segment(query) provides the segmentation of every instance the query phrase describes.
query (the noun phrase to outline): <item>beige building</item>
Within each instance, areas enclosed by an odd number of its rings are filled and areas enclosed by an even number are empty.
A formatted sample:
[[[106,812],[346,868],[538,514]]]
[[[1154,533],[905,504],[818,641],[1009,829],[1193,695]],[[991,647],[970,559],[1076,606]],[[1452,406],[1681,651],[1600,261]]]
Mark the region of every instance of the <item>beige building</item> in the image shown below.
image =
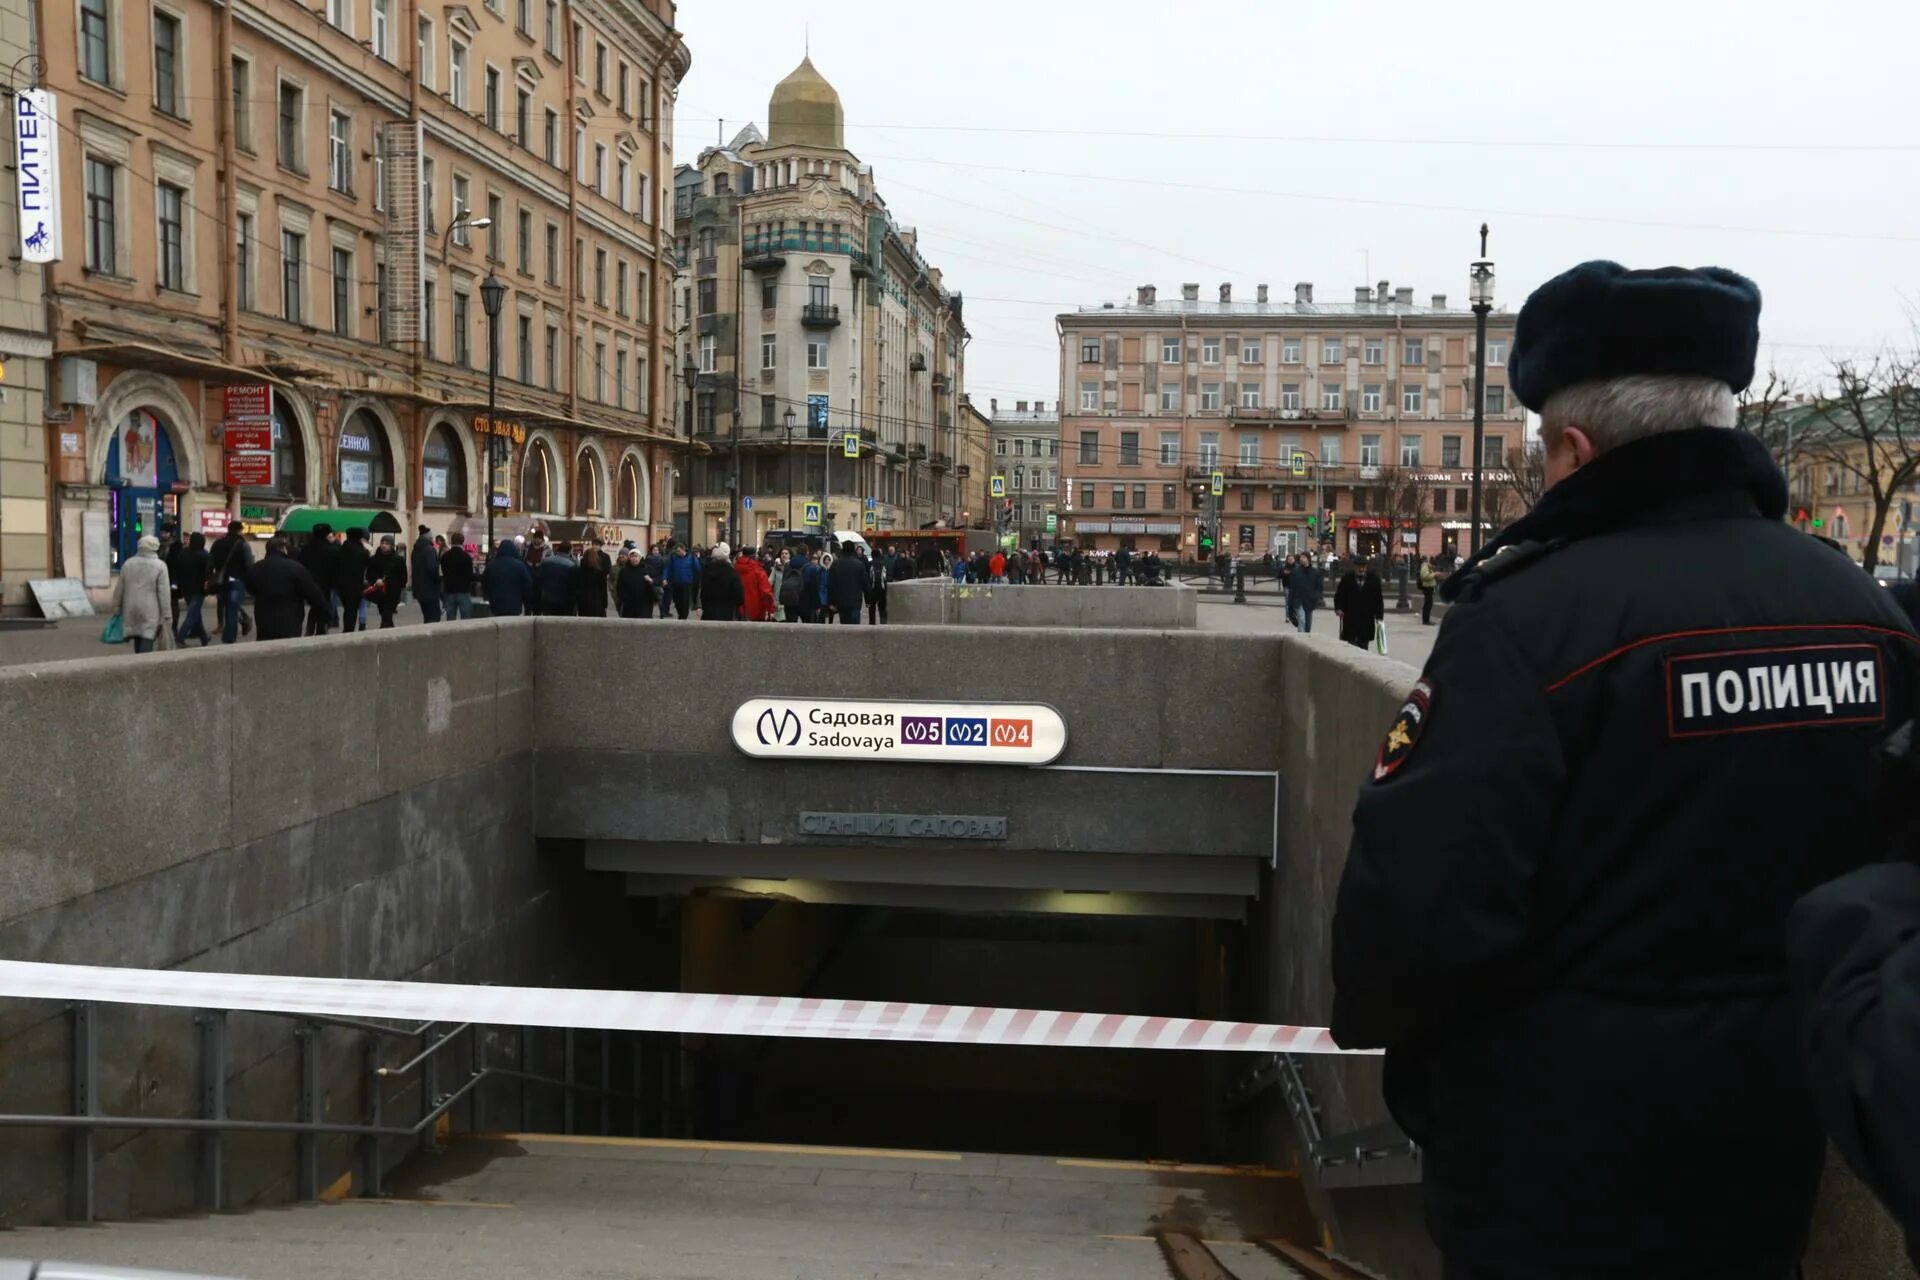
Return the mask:
[[[1272,302],[1263,284],[1251,301],[1236,301],[1224,283],[1216,300],[1200,300],[1198,284],[1186,284],[1178,300],[1161,301],[1152,285],[1140,288],[1132,304],[1088,307],[1057,317],[1061,364],[1060,487],[1061,539],[1092,547],[1130,546],[1192,557],[1200,549],[1202,526],[1213,510],[1212,475],[1220,472],[1219,524],[1223,549],[1251,555],[1282,554],[1313,546],[1332,531],[1332,547],[1343,555],[1412,550],[1435,556],[1469,549],[1475,316],[1436,294],[1426,304],[1386,282],[1355,289],[1352,302],[1315,302],[1312,283],[1299,284],[1291,301]],[[1505,479],[1507,460],[1521,444],[1526,415],[1505,380],[1514,316],[1498,310],[1489,316],[1483,484]],[[1419,516],[1396,512],[1391,486],[1418,487]]]
[[[693,541],[758,544],[771,529],[805,526],[809,502],[836,528],[907,529],[956,518],[962,508],[955,413],[962,397],[965,344],[961,296],[944,288],[940,271],[923,260],[913,229],[898,225],[877,191],[872,170],[845,148],[840,98],[808,59],[773,90],[765,135],[752,126],[675,173],[676,230],[684,272],[678,284],[686,324],[680,361],[693,371],[690,412],[696,445],[689,510]]]
[[[51,516],[52,479],[44,415],[49,353],[43,287],[46,268],[21,261],[22,237],[14,191],[9,192],[0,209],[0,244],[7,246],[5,267],[0,272],[0,614],[33,613],[27,582],[52,576],[54,561],[53,524]],[[33,37],[33,6],[25,0],[0,0],[0,59],[21,75],[37,51]],[[26,180],[15,165],[15,183]]]
[[[330,0],[314,10],[198,0],[78,0],[46,8],[49,84],[61,95],[64,258],[50,270],[56,366],[46,425],[59,457],[57,555],[64,572],[102,588],[140,534],[177,520],[188,533],[234,520],[263,537],[299,506],[374,510],[478,544],[488,512],[488,475],[478,443],[492,434],[501,445],[492,508],[505,535],[542,521],[558,536],[648,537],[666,529],[665,477],[682,445],[672,430],[669,155],[674,93],[690,62],[669,0],[482,0],[482,4]],[[263,411],[271,418],[272,463],[227,478],[224,437],[229,416]],[[487,318],[482,284],[501,282],[497,428],[487,422]]]
[[[1057,403],[1051,410],[1045,401],[1017,401],[1005,411],[995,399],[990,402],[990,429],[993,473],[1003,478],[1004,499],[995,505],[996,529],[1013,536],[1020,546],[1050,545],[1059,540],[1060,413]]]

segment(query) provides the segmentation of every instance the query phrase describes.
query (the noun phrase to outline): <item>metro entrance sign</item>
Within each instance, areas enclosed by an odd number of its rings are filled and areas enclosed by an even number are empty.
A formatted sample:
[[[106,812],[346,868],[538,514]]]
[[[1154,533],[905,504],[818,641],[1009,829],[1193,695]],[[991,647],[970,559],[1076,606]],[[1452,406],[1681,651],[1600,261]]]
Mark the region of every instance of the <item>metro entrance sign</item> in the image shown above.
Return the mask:
[[[1057,710],[1043,704],[930,702],[905,700],[880,701],[763,697],[744,701],[730,719],[733,743],[747,755],[760,758],[809,760],[852,759],[888,763],[913,763],[1046,765],[1059,757],[1066,744],[1066,725]]]

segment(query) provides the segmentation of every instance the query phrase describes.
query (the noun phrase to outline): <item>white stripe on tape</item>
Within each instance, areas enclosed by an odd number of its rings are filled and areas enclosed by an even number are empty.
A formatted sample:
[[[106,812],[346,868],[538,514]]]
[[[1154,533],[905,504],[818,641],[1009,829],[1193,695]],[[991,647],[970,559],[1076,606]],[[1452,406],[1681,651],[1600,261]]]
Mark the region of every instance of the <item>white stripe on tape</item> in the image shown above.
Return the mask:
[[[655,1032],[1020,1045],[1066,1044],[1074,1046],[1369,1055],[1378,1051],[1339,1049],[1325,1028],[1000,1008],[724,995],[460,985],[97,967],[0,960],[0,996],[431,1022],[459,1022]]]

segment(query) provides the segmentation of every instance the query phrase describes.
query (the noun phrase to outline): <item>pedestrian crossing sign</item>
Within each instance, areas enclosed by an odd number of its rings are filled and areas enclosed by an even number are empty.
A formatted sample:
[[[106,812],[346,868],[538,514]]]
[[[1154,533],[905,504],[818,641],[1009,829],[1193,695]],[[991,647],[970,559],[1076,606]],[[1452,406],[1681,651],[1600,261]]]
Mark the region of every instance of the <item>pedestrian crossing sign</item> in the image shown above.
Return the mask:
[[[1218,469],[1211,472],[1211,495],[1217,497],[1222,496],[1224,492],[1224,473]]]
[[[863,513],[863,528],[868,531],[877,531],[877,513],[871,509]]]
[[[820,502],[808,502],[804,504],[803,513],[804,523],[810,526],[822,524],[822,507]]]
[[[1307,473],[1307,460],[1305,454],[1296,452],[1292,456],[1291,462],[1293,475],[1297,477],[1304,477]]]
[[[849,432],[843,435],[843,452],[846,457],[857,459],[860,455],[860,441],[857,433]]]
[[[1002,498],[1006,496],[1006,484],[1004,475],[995,475],[991,476],[990,489],[990,496],[994,498]]]

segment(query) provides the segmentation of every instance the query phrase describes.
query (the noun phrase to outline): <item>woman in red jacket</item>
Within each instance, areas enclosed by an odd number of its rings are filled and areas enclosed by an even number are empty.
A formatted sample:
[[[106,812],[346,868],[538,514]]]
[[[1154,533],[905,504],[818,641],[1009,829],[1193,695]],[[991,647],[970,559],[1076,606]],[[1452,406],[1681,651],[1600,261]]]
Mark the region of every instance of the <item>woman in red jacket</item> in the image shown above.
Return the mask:
[[[775,613],[775,601],[770,579],[758,560],[751,553],[751,549],[743,549],[734,563],[742,584],[744,600],[741,611],[742,620],[757,622],[772,620]]]

